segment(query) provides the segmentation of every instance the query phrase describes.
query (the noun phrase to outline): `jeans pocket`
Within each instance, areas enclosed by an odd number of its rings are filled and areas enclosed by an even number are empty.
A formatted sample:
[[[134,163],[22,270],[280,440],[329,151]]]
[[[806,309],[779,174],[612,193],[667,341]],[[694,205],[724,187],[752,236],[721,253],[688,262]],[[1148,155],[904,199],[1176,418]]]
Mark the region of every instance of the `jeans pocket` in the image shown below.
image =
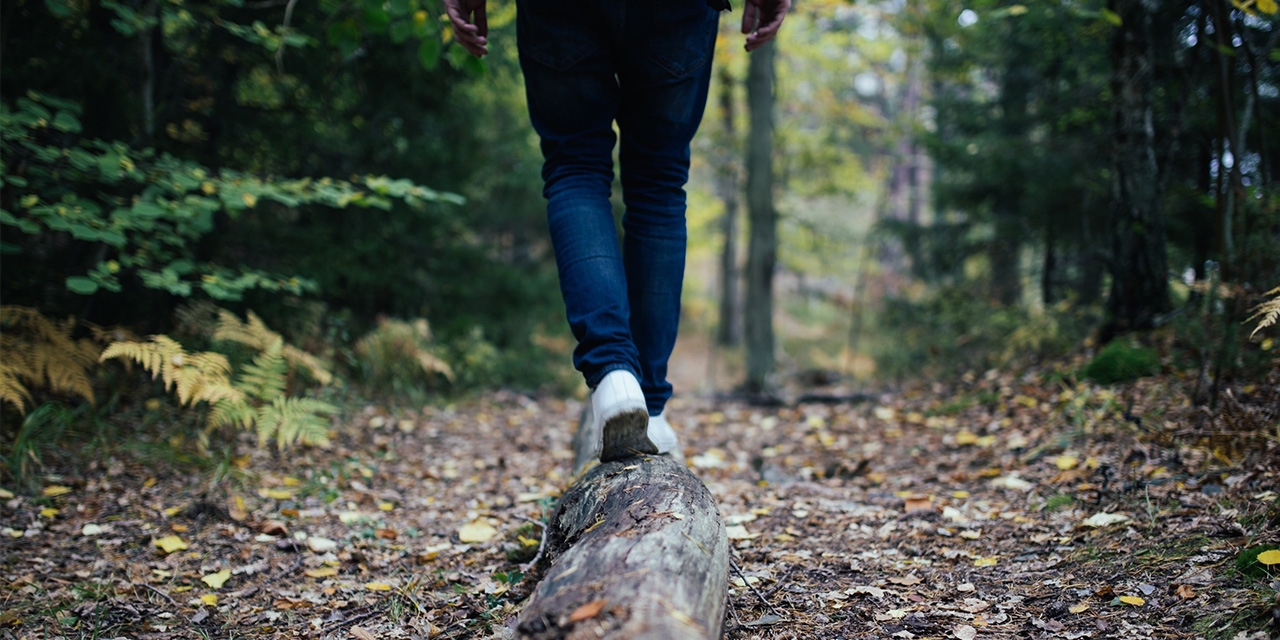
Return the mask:
[[[645,56],[677,79],[688,77],[708,63],[713,54],[719,14],[707,7],[704,3],[685,0],[680,11],[664,12],[665,18],[655,25],[644,46]]]
[[[590,31],[581,25],[582,17],[572,4],[561,0],[521,0],[518,4],[517,29],[518,48],[521,56],[557,71],[568,71],[590,54],[596,46]]]

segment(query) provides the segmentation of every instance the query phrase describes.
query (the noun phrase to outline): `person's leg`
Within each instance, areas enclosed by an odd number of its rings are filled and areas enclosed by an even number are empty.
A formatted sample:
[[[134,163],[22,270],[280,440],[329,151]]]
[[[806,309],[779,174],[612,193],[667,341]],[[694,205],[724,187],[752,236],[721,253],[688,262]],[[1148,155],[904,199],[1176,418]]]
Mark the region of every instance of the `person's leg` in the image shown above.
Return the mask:
[[[590,12],[588,7],[552,0],[521,0],[518,4],[518,37],[531,121],[541,138],[548,224],[570,327],[577,342],[573,363],[593,389],[608,372],[623,368],[640,375],[639,357],[630,333],[626,280],[610,199],[613,176],[612,151],[616,139],[612,127],[621,99],[610,49],[610,17]]]
[[[702,117],[708,90],[718,14],[701,2],[685,0],[654,0],[647,2],[631,2],[627,20],[627,58],[620,64],[621,106],[617,117],[621,136],[620,162],[624,199],[624,261],[630,309],[630,327],[640,363],[640,380],[650,415],[660,415],[673,390],[666,378],[667,363],[676,342],[687,238],[685,220],[686,198],[683,187],[688,177],[691,141]]]

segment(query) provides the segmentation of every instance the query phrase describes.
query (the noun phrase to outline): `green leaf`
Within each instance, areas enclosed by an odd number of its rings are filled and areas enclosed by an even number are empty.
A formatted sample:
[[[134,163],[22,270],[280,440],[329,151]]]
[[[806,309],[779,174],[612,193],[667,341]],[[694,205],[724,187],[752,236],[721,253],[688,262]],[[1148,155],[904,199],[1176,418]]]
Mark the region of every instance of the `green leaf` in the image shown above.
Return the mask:
[[[424,69],[429,70],[434,70],[440,59],[441,43],[433,37],[428,37],[422,41],[418,51],[418,58]]]
[[[1104,8],[1100,10],[1101,17],[1114,26],[1119,27],[1123,25],[1123,20],[1117,13],[1111,10]]]
[[[71,113],[64,111],[59,111],[50,125],[56,129],[64,132],[77,133],[81,132],[81,124],[77,118]]]
[[[81,295],[90,295],[98,291],[99,285],[88,277],[78,276],[74,276],[66,278],[66,286],[68,290]]]
[[[400,44],[406,41],[412,33],[412,24],[405,20],[398,20],[391,25],[389,31],[389,36],[392,42],[396,44]]]

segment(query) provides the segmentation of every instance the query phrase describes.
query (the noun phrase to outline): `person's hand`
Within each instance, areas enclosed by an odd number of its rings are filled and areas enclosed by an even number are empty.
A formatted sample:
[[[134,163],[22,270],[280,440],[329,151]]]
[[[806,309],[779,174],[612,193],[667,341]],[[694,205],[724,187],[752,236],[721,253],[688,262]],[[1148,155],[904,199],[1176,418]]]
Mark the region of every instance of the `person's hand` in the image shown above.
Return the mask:
[[[472,54],[478,57],[482,57],[488,53],[487,44],[487,31],[486,0],[443,0],[449,18],[452,24],[456,41]]]
[[[791,0],[745,0],[741,31],[747,35],[745,47],[748,52],[753,51],[773,39],[776,35],[791,6]]]

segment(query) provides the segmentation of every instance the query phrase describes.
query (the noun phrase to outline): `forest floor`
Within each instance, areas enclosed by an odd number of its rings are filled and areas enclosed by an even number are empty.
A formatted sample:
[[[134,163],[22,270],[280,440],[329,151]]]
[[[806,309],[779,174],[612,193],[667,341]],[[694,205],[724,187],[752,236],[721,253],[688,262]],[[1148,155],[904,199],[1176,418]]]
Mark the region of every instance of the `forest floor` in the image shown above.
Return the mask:
[[[669,408],[692,468],[707,483],[729,525],[734,572],[725,626],[727,638],[1267,638],[1276,633],[1276,566],[1236,567],[1243,547],[1280,543],[1280,457],[1275,430],[1278,380],[1232,389],[1217,419],[1189,405],[1185,381],[1170,376],[1110,387],[1056,381],[1046,372],[977,375],[948,386],[922,386],[853,401],[762,407],[731,400],[676,399]],[[208,476],[119,456],[50,478],[33,496],[5,490],[0,556],[0,638],[479,638],[508,636],[515,616],[545,567],[524,565],[538,553],[542,526],[557,496],[571,481],[571,437],[582,405],[578,400],[533,399],[502,391],[456,407],[411,409],[368,406],[348,414],[332,447],[281,453],[260,449],[239,460],[233,478],[211,487]]]

